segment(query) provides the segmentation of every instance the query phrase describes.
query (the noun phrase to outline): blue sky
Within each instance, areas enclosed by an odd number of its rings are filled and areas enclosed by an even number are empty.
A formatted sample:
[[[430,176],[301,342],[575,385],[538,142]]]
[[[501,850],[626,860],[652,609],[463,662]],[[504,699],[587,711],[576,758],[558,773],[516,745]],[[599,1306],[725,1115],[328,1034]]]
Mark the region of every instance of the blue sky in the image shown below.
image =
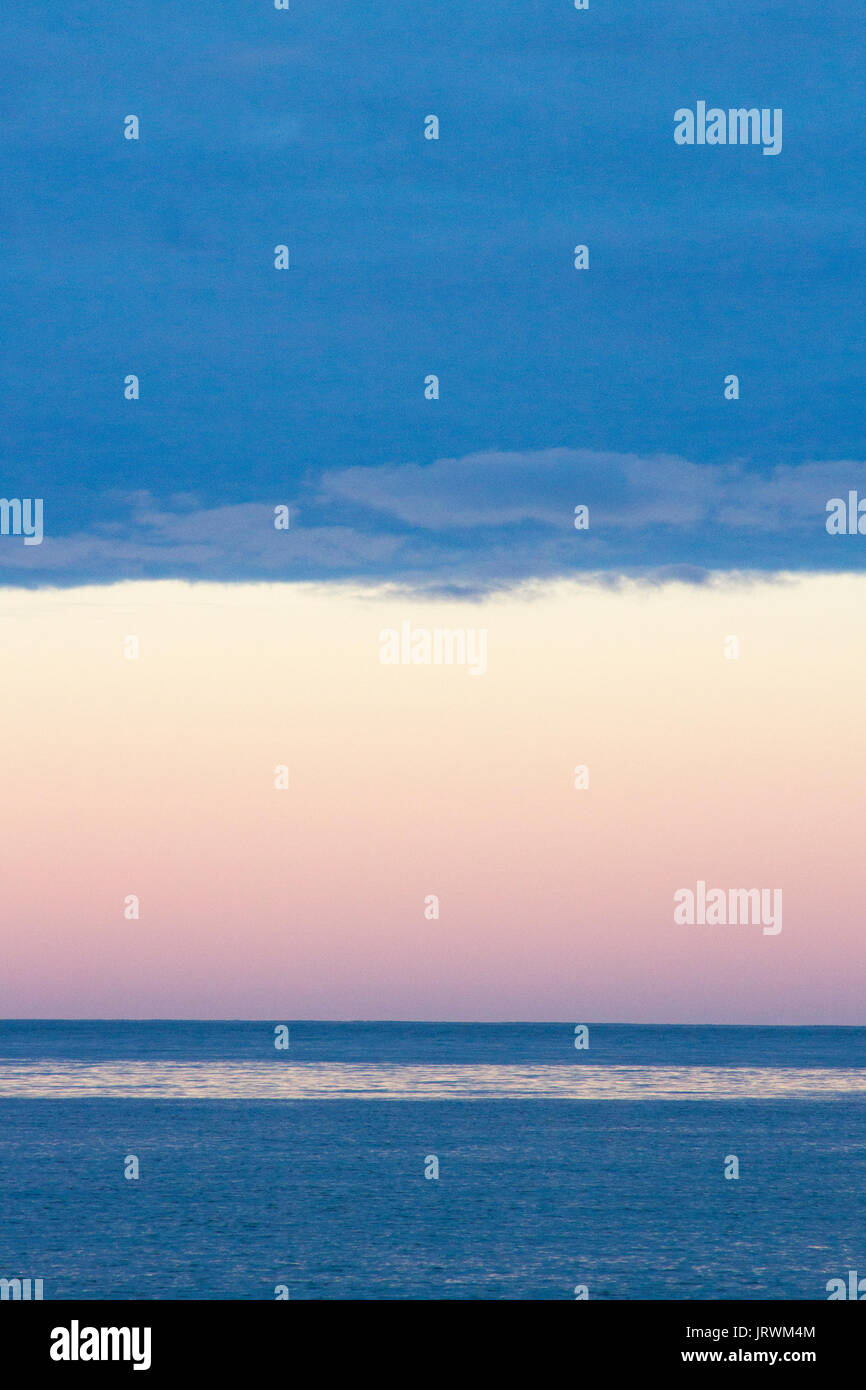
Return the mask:
[[[864,460],[862,10],[853,4],[592,0],[584,13],[565,0],[294,0],[287,14],[265,0],[31,3],[3,18],[0,154],[4,421],[2,496],[45,498],[44,544],[0,536],[0,580],[28,585],[167,576],[220,580],[384,578],[460,590],[587,570],[699,576],[713,569],[859,569],[866,537],[828,537],[824,525],[826,499],[866,485]],[[677,147],[673,112],[700,99],[723,106],[782,107],[783,152],[769,159],[756,147]],[[273,531],[273,506],[291,506],[290,532]],[[575,504],[590,505],[590,530],[574,532]],[[141,400],[123,400],[126,374],[140,376]],[[273,246],[290,246],[291,269],[274,270]],[[140,116],[140,141],[123,139],[124,116]],[[590,270],[573,269],[575,244],[590,246]],[[740,400],[723,399],[726,374],[740,376]],[[422,138],[428,113],[441,120],[439,141]],[[440,376],[440,400],[424,400],[427,374]]]

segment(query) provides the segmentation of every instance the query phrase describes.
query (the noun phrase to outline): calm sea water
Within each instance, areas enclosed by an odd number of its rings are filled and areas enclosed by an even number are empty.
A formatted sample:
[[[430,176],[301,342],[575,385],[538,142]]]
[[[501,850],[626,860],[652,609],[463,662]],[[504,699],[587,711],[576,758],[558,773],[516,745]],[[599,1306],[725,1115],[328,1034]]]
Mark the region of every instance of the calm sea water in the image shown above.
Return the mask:
[[[276,1284],[286,1284],[292,1298],[571,1298],[576,1284],[587,1284],[591,1298],[826,1298],[826,1280],[866,1266],[866,1029],[591,1026],[589,1050],[574,1049],[572,1024],[337,1024],[289,1021],[290,1047],[275,1050],[273,1023],[12,1021],[0,1024],[0,1276],[43,1278],[46,1298],[273,1298]],[[133,1153],[139,1158],[139,1180],[124,1179],[124,1160]],[[724,1180],[725,1159],[739,1158],[740,1179]],[[425,1180],[425,1161],[437,1156],[439,1179]]]

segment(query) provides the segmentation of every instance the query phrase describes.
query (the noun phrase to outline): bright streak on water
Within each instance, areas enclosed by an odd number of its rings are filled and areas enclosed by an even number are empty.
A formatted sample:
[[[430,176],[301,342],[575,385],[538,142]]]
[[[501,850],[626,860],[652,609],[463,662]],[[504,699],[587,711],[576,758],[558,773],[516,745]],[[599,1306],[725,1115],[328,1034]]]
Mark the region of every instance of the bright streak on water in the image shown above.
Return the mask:
[[[80,1098],[306,1100],[502,1100],[558,1099],[667,1100],[828,1099],[866,1094],[866,1069],[790,1068],[734,1066],[501,1065],[350,1064],[326,1062],[195,1062],[147,1061],[80,1063],[45,1060],[37,1064],[0,1060],[0,1098],[61,1099]]]

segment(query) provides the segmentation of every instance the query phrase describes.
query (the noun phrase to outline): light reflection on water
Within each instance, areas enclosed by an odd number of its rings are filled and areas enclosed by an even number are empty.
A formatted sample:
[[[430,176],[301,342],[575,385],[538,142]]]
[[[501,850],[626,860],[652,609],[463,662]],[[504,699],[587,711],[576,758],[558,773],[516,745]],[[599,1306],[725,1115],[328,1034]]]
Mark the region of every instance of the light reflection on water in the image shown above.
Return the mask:
[[[47,1061],[34,1064],[0,1060],[0,1098],[127,1098],[142,1099],[357,1100],[632,1099],[665,1100],[817,1099],[866,1095],[866,1069],[746,1067],[571,1065],[475,1065],[348,1064],[325,1062],[196,1062],[152,1061],[84,1063]]]

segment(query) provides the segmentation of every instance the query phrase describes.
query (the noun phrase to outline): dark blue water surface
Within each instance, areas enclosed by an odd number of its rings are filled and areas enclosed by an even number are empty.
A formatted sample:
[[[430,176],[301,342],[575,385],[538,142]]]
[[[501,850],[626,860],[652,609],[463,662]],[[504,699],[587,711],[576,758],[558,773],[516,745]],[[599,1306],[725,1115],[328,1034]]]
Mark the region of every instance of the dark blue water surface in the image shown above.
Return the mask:
[[[43,1278],[45,1298],[271,1298],[282,1283],[294,1298],[573,1298],[576,1284],[588,1285],[590,1299],[827,1298],[826,1281],[866,1266],[866,1100],[840,1090],[824,1099],[715,1100],[712,1081],[755,1067],[769,1088],[776,1070],[859,1072],[866,1056],[866,1029],[590,1026],[590,1048],[579,1053],[573,1046],[573,1023],[527,1025],[291,1023],[289,1051],[274,1049],[274,1023],[9,1022],[0,1025],[0,1074],[25,1076],[0,1103],[0,1276]],[[326,1063],[398,1076],[415,1067],[481,1067],[491,1087],[508,1086],[509,1068],[579,1066],[709,1070],[710,1088],[699,1100],[531,1098],[457,1099],[145,1099],[136,1098],[33,1099],[26,1075],[82,1064],[98,1089],[101,1064],[130,1064],[130,1075],[147,1075],[146,1062],[291,1066]],[[140,1163],[139,1179],[124,1179],[124,1160],[133,1153]],[[739,1158],[740,1179],[723,1177],[728,1155]],[[440,1177],[423,1176],[435,1154]]]
[[[866,1027],[779,1027],[591,1024],[586,1020],[558,1023],[293,1022],[287,1018],[270,1021],[188,1021],[16,1020],[0,1021],[0,1059],[36,1060],[41,1057],[75,1060],[139,1059],[214,1060],[263,1060],[274,1056],[274,1027],[282,1023],[290,1028],[290,1050],[297,1060],[399,1063],[605,1063],[625,1065],[752,1065],[786,1067],[866,1067]],[[590,1027],[589,1049],[581,1052],[574,1049],[574,1026],[582,1022]]]

